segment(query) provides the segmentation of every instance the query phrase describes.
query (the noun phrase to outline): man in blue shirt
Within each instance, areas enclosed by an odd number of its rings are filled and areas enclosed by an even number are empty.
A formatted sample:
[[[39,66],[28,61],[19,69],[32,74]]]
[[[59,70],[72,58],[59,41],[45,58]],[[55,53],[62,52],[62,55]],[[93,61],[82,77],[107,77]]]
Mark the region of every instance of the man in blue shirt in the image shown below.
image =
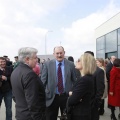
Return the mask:
[[[65,109],[69,91],[70,91],[73,85],[76,80],[75,71],[74,63],[71,62],[64,58],[65,54],[64,48],[62,46],[58,46],[56,47],[55,47],[53,52],[55,59],[48,61],[44,64],[44,67],[42,73],[41,79],[45,87],[46,95],[46,107],[47,105],[46,112],[46,120],[57,120],[58,113],[59,107],[62,115],[64,109]]]

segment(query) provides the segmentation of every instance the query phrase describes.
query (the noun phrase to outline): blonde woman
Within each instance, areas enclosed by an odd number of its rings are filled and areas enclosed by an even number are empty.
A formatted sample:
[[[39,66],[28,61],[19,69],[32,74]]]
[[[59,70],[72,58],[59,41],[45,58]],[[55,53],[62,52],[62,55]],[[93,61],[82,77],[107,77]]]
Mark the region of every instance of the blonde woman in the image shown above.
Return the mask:
[[[70,106],[74,106],[74,108],[72,110],[72,120],[91,120],[91,100],[92,94],[94,91],[94,80],[93,75],[96,69],[96,65],[95,60],[93,56],[87,53],[84,53],[80,58],[79,62],[77,62],[76,67],[76,68],[80,70],[81,74],[81,77],[77,82],[76,86],[74,86],[72,91],[70,92],[69,93],[68,105]]]
[[[102,115],[104,114],[104,100],[107,96],[107,80],[106,73],[104,65],[104,59],[102,58],[97,58],[96,61],[97,66],[103,70],[104,72],[104,82],[105,86],[104,93],[101,99],[102,99],[102,104],[100,105],[99,114]]]

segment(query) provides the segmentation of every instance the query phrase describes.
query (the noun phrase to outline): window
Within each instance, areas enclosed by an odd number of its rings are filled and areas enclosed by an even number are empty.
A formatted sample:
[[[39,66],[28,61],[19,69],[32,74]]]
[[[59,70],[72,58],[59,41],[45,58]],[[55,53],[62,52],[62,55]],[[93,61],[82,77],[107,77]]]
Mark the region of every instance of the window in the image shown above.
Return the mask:
[[[120,46],[118,46],[118,58],[120,58]]]
[[[118,30],[118,45],[120,45],[120,27]]]
[[[103,58],[104,60],[105,56],[105,50],[104,49],[102,50],[97,51],[96,56],[96,58]]]
[[[105,49],[105,36],[103,36],[99,38],[96,40],[96,49],[98,50]]]
[[[106,53],[109,52],[117,51],[117,30],[114,30],[114,31],[107,34],[106,37]]]

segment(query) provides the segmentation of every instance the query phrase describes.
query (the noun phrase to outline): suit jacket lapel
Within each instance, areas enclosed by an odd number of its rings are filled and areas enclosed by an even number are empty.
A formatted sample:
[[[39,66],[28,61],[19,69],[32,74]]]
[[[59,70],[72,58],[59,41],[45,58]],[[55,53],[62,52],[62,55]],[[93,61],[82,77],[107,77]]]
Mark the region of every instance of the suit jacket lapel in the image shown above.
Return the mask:
[[[54,59],[51,64],[52,64],[51,67],[52,65],[51,71],[52,69],[52,73],[54,73],[54,77],[53,75],[54,79],[53,79],[56,85],[56,78],[57,80],[56,75],[56,61]]]
[[[68,65],[65,59],[64,60],[64,71],[65,83],[66,83],[68,73],[68,69],[69,69]]]

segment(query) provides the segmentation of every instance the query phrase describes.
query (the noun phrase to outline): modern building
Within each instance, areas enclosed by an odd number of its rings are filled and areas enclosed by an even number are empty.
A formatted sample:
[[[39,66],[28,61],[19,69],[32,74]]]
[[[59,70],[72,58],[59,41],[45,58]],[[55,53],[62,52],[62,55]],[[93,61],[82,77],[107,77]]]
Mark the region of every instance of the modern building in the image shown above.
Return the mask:
[[[98,27],[97,27],[95,31],[96,39],[96,58],[108,58],[113,55],[119,58],[120,58],[120,12],[114,16]]]

